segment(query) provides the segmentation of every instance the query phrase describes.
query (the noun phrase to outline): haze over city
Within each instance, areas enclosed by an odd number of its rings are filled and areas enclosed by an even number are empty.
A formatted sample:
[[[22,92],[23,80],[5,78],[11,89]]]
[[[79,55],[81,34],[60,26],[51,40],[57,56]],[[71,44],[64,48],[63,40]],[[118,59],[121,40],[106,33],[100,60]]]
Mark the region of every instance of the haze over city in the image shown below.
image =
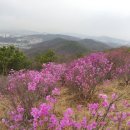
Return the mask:
[[[129,40],[130,40],[130,7],[129,9],[130,1],[128,0],[0,0],[0,30],[32,30],[38,32],[54,33],[69,34],[77,35],[82,36],[109,36],[122,39]]]

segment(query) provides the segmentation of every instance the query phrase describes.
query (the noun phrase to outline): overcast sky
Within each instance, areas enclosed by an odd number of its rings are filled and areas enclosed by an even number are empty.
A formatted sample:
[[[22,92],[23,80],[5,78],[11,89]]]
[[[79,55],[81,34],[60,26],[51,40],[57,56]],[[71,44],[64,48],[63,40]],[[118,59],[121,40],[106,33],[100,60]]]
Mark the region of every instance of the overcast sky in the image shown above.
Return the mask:
[[[3,29],[10,30],[31,30],[40,32],[57,33],[66,33],[71,34],[75,33],[78,34],[82,34],[90,36],[103,36],[105,35],[113,37],[121,38],[125,39],[130,40],[130,0],[0,0],[0,30],[5,30]]]

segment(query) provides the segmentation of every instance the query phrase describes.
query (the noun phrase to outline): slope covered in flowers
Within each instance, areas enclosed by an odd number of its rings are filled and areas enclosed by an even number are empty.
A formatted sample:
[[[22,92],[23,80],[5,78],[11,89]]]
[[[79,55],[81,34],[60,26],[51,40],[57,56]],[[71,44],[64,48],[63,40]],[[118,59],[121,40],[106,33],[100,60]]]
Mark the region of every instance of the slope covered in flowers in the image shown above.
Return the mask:
[[[106,53],[100,52],[91,54],[85,57],[75,60],[70,63],[62,64],[53,63],[43,64],[43,68],[39,71],[35,70],[29,70],[11,71],[6,80],[6,84],[4,86],[2,79],[1,82],[0,87],[1,98],[7,100],[9,107],[6,112],[6,117],[2,116],[1,122],[7,130],[59,130],[111,130],[115,129],[119,130],[122,128],[129,128],[130,122],[129,120],[130,116],[130,112],[129,91],[127,91],[127,94],[122,92],[112,92],[107,95],[106,89],[105,87],[105,83],[110,82],[121,79],[125,85],[123,89],[127,89],[129,82],[130,72],[129,68],[130,66],[129,53],[124,51],[118,50],[117,52],[113,51]],[[73,97],[69,101],[63,100],[62,93],[63,89],[67,89],[67,95]],[[64,103],[68,103],[60,113],[58,110]],[[75,107],[73,107],[70,101],[74,101]],[[61,105],[58,105],[60,101],[62,101]],[[102,83],[104,87],[100,87]]]

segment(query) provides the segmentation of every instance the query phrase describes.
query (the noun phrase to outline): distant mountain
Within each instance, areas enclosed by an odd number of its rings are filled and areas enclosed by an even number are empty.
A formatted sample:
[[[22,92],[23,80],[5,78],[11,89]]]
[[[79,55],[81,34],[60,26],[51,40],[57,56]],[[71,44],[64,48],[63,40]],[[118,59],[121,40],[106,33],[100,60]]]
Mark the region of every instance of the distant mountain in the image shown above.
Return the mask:
[[[91,39],[82,39],[84,40],[80,40],[79,43],[80,43],[86,47],[87,49],[92,50],[96,50],[101,51],[107,49],[112,48],[112,47],[108,45],[103,43],[103,42],[96,41]]]
[[[48,50],[49,49],[51,49],[55,51],[56,53],[61,54],[65,54],[69,55],[81,53],[84,53],[88,51],[86,47],[80,44],[76,41],[67,40],[62,38],[57,38],[55,39],[43,42],[33,45],[32,45],[30,49],[24,51],[30,56],[37,55],[37,54],[42,53]]]
[[[90,38],[95,40],[98,41],[105,43],[108,45],[112,46],[113,47],[118,47],[126,45],[126,47],[129,42],[130,44],[130,41],[128,41],[120,39],[110,37],[106,36],[101,36],[99,37],[90,37]]]
[[[47,41],[32,45],[30,49],[25,51],[28,55],[32,56],[33,55],[38,55],[36,54],[41,53],[48,50],[49,49],[51,49],[55,51],[56,53],[70,55],[74,55],[80,53],[86,53],[90,51],[100,51],[102,50],[112,48],[100,42],[97,42],[93,40],[89,39],[87,39],[75,41],[70,40],[61,38],[57,38],[52,40]]]

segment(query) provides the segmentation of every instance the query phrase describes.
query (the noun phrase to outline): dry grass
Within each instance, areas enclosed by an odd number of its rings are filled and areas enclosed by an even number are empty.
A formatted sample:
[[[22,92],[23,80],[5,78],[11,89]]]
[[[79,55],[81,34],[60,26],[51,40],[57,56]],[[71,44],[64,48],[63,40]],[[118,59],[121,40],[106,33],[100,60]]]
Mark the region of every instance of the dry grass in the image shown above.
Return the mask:
[[[5,100],[3,97],[0,97],[0,120],[4,117],[5,119],[7,117],[7,113],[9,109],[9,107],[10,107],[8,102],[6,98]],[[7,128],[5,127],[6,126],[2,124],[1,121],[0,122],[0,130],[7,130]]]
[[[70,89],[64,87],[63,89],[62,87],[61,94],[58,98],[58,103],[56,104],[56,108],[59,112],[61,108],[62,113],[66,108],[70,107],[74,109],[75,109],[78,104],[80,104],[86,106],[87,106],[88,101],[86,101],[80,98],[79,100],[79,96],[77,92],[77,94],[72,93],[70,90]],[[118,83],[119,85],[118,81],[114,81],[110,83],[104,86],[105,85],[102,85],[98,86],[95,94],[91,100],[90,102],[97,102],[98,100],[97,95],[100,93],[104,93],[108,95],[109,96],[111,96],[112,93],[117,93],[118,95],[123,94],[124,94],[122,98],[125,99],[126,99],[130,100],[130,86],[119,86]]]
[[[59,98],[58,99],[58,103],[57,103],[55,108],[56,112],[60,117],[66,109],[66,108],[71,107],[75,112],[77,116],[78,114],[78,119],[80,119],[85,115],[87,115],[88,118],[89,116],[86,110],[87,110],[86,108],[88,101],[83,100],[78,98],[78,94],[71,93],[73,92],[69,90],[71,89],[65,88],[63,88],[61,92],[61,94]],[[90,102],[94,102],[98,101],[97,95],[100,93],[104,93],[108,95],[109,96],[111,96],[113,92],[114,93],[115,93],[119,95],[120,95],[124,94],[122,98],[123,99],[125,99],[130,100],[130,85],[128,86],[119,86],[119,81],[114,81],[112,82],[111,82],[107,84],[98,86],[95,94],[91,100]],[[82,104],[83,106],[83,111],[80,112],[80,115],[79,113],[76,108],[76,107],[78,104]],[[122,107],[122,103],[120,104],[118,104],[118,109],[120,110],[124,109]],[[124,128],[121,130],[130,130],[130,128],[127,128],[124,122]],[[127,110],[126,111],[126,112],[130,111],[130,109],[129,109]],[[113,128],[116,126],[110,126]]]

